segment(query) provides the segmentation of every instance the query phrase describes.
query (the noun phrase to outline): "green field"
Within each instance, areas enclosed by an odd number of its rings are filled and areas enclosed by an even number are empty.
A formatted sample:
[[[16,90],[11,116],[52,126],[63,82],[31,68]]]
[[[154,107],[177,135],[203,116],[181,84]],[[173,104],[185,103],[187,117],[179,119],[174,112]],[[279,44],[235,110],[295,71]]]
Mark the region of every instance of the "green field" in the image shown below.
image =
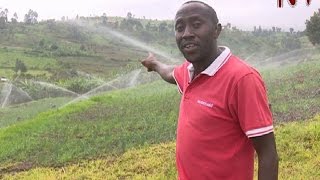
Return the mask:
[[[62,109],[55,110],[41,114],[30,120],[18,122],[14,125],[0,130],[1,143],[0,160],[4,164],[10,164],[16,161],[22,161],[24,160],[41,165],[60,165],[71,161],[74,159],[93,158],[105,154],[119,154],[132,147],[152,143],[157,143],[174,139],[174,132],[177,115],[178,97],[175,93],[175,89],[169,86],[164,86],[160,92],[154,93],[159,86],[155,84],[152,86],[145,86],[142,94],[141,89],[133,89],[130,91],[120,91],[102,96],[96,97],[89,101],[77,104],[73,104]],[[176,99],[176,101],[166,102],[167,98]],[[55,149],[56,153],[49,153],[51,148]],[[145,109],[149,113],[144,116]],[[36,150],[39,154],[37,155],[33,154]],[[167,116],[162,116],[164,112]]]
[[[154,83],[123,90],[119,90],[94,97],[87,101],[69,105],[65,107],[48,111],[31,118],[16,122],[12,125],[0,129],[0,158],[1,164],[0,171],[3,178],[7,179],[60,178],[73,179],[110,177],[110,179],[126,178],[131,179],[159,179],[176,177],[174,161],[174,146],[176,122],[180,95],[177,91],[176,87],[160,81]],[[262,73],[268,87],[268,91],[276,121],[276,136],[280,158],[280,179],[316,179],[319,175],[319,157],[317,153],[320,149],[320,119],[318,113],[320,95],[314,93],[312,97],[305,93],[295,96],[299,92],[312,91],[320,85],[319,79],[311,75],[320,71],[319,61],[310,61],[310,62],[298,65],[263,71]],[[290,120],[301,120],[312,119],[306,121],[285,123],[300,108],[305,108],[306,113]],[[296,83],[300,78],[302,73],[306,79],[300,85]],[[294,90],[287,89],[293,84],[297,86]],[[26,169],[28,172],[19,172]],[[287,98],[285,104],[283,98]],[[10,110],[14,113],[14,107]],[[316,118],[304,118],[311,116]],[[288,108],[283,108],[284,104]]]
[[[182,59],[175,44],[172,28],[173,21],[157,21],[145,19],[133,19],[132,22],[141,22],[143,26],[150,24],[154,27],[150,30],[134,27],[120,26],[111,30],[132,38],[119,38],[109,33],[110,29],[102,26],[98,19],[92,17],[77,23],[65,21],[44,21],[36,24],[28,25],[23,23],[11,24],[0,30],[0,77],[7,77],[12,85],[31,96],[33,100],[25,103],[8,105],[0,104],[0,165],[0,179],[172,179],[176,179],[175,158],[175,139],[180,97],[177,88],[164,82],[154,73],[147,73],[145,69],[141,70],[140,60],[146,57],[148,48],[154,48],[173,58],[169,59],[159,56],[159,60],[175,63],[172,59]],[[264,31],[259,33],[234,29],[226,29],[222,32],[219,44],[229,46],[232,52],[259,69],[266,85],[276,127],[276,138],[280,160],[280,180],[297,180],[304,179],[317,180],[320,176],[320,77],[320,46],[313,47],[304,34]],[[74,96],[90,95],[90,99],[75,102],[73,97],[62,97],[66,91],[72,91]],[[0,82],[0,100],[3,104],[7,91],[5,82]],[[23,61],[27,68],[26,72],[17,71],[16,59]],[[131,40],[140,40],[145,48],[132,44]],[[123,22],[123,18],[111,16],[109,20]],[[167,30],[160,31],[157,27],[166,22]],[[91,90],[105,85],[105,89],[97,92]]]
[[[58,98],[52,98],[44,99],[37,101],[26,103],[18,105],[12,107],[0,108],[0,128],[2,128],[7,127],[16,123],[19,121],[24,121],[30,119],[32,119],[40,113],[52,109],[56,109],[62,105],[70,101],[72,99],[70,98],[65,97],[62,97]]]
[[[274,68],[267,70],[262,71],[262,75],[265,80],[269,94],[269,100],[272,105],[272,108],[275,120],[281,122],[286,121],[301,120],[308,119],[313,117],[320,112],[320,78],[315,74],[320,74],[320,63],[319,59],[296,65],[289,65],[282,67]]]
[[[38,167],[26,172],[19,173],[14,175],[5,175],[3,179],[80,179],[112,179],[176,179],[177,176],[175,162],[175,142],[168,142],[155,145],[133,148],[119,156],[110,156],[93,160],[85,160],[62,167]],[[276,133],[277,146],[280,158],[279,165],[279,179],[288,180],[299,180],[301,179],[316,180],[320,177],[320,158],[318,154],[320,150],[320,115],[305,122],[294,122],[283,124],[277,124]],[[20,164],[16,166],[21,168],[30,166],[30,164]]]

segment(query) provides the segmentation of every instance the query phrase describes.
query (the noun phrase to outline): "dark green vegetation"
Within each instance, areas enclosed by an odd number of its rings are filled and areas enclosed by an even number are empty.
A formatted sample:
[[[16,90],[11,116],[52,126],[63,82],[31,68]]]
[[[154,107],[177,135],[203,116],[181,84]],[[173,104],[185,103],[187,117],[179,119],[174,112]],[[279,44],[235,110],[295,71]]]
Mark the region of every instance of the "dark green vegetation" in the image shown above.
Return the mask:
[[[144,56],[146,52],[140,50],[133,47],[128,48],[128,45],[121,41],[101,33],[99,34],[89,31],[85,28],[72,23],[52,22],[45,22],[33,25],[27,25],[23,24],[9,25],[8,29],[2,29],[0,36],[1,42],[0,61],[1,65],[0,74],[4,73],[9,79],[14,77],[14,71],[11,72],[7,70],[14,70],[16,60],[20,60],[27,66],[28,71],[23,74],[29,78],[34,78],[54,82],[63,79],[71,78],[77,75],[77,71],[81,71],[96,76],[101,76],[107,78],[119,71],[121,67],[125,67],[131,63],[135,63]]]
[[[174,40],[172,21],[155,21],[144,19],[135,19],[129,13],[127,18],[98,17],[94,18],[77,18],[77,21],[47,21],[35,23],[35,13],[31,10],[26,23],[6,23],[0,25],[0,76],[6,76],[16,86],[26,91],[35,101],[0,109],[0,178],[4,178],[23,179],[53,179],[118,178],[163,179],[175,177],[174,156],[174,146],[176,122],[178,111],[180,95],[175,87],[159,81],[131,88],[104,93],[82,102],[63,106],[74,97],[46,96],[49,90],[33,82],[44,81],[65,88],[64,93],[68,90],[82,94],[122,74],[141,67],[139,60],[147,56],[147,51],[133,46],[109,34],[105,28],[114,30],[143,41],[149,46],[162,50],[174,58],[181,58],[177,50]],[[260,69],[265,80],[278,132],[277,137],[282,170],[280,176],[284,179],[291,179],[291,173],[298,179],[313,179],[319,175],[319,155],[319,116],[314,121],[287,123],[283,122],[310,119],[320,113],[320,80],[317,75],[320,74],[320,56],[319,47],[313,48],[301,32],[283,32],[275,27],[269,30],[258,28],[251,32],[242,31],[228,24],[221,35],[220,44],[229,46],[234,53]],[[13,173],[29,170],[14,177]],[[4,89],[6,83],[0,82],[0,88]],[[140,80],[148,77],[140,75]]]
[[[23,172],[13,175],[6,174],[4,179],[93,179],[123,179],[176,179],[175,152],[175,142],[163,143],[149,146],[134,148],[130,149],[120,156],[112,156],[91,160],[84,160],[73,164],[55,168],[49,167],[38,167],[26,172]],[[303,122],[298,122],[282,124],[278,124],[276,130],[276,139],[280,158],[279,171],[279,180],[298,180],[302,179],[317,180],[320,175],[320,158],[318,154],[320,148],[319,144],[320,140],[320,115],[314,118]],[[19,167],[23,167],[21,163]]]
[[[58,167],[88,159],[98,159],[118,156],[132,148],[147,147],[151,144],[156,144],[175,140],[175,130],[179,100],[180,96],[175,87],[161,82],[152,83],[135,88],[111,92],[101,96],[94,97],[90,100],[40,114],[32,119],[18,122],[14,125],[0,130],[0,149],[1,173],[7,173],[35,167]],[[312,78],[314,73],[320,71],[319,61],[311,61],[301,65],[262,72],[269,88],[269,95],[273,110],[277,121],[276,126],[280,129],[287,124],[279,123],[290,118],[299,119],[314,115],[319,112],[320,93],[315,93],[310,96],[306,93],[297,95],[299,88],[303,91],[311,91],[315,87],[319,87],[320,82],[316,79],[305,81],[304,86],[295,83],[303,73],[305,77]],[[304,153],[304,146],[310,146],[310,144],[299,146],[297,151],[292,149],[288,152],[283,150],[289,144],[296,143],[288,133],[296,131],[288,127],[286,131],[282,129],[277,138],[280,144],[280,153],[300,153]],[[309,124],[303,132],[313,133],[312,137],[300,135],[301,139],[306,138],[316,144],[319,140],[319,124],[314,125]],[[296,113],[297,109],[303,109],[304,113],[295,117],[291,115]],[[284,161],[287,166],[297,162]],[[296,90],[290,90],[292,84],[296,84]],[[302,140],[301,143],[308,143]],[[284,157],[290,156],[285,154]]]
[[[113,154],[120,154],[133,147],[134,147],[174,140],[179,96],[176,91],[172,86],[161,83],[154,83],[154,84],[133,89],[114,92],[101,96],[95,97],[88,101],[68,106],[62,109],[54,110],[43,113],[32,119],[17,123],[13,126],[0,129],[0,155],[1,167],[19,162],[23,162],[30,163],[36,166],[60,166],[69,162],[74,162],[75,159],[92,159]]]
[[[308,37],[311,43],[315,45],[316,44],[320,44],[320,31],[319,33],[320,25],[320,9],[319,7],[318,12],[314,12],[313,16],[310,17],[310,20],[307,20],[306,23],[306,34]]]
[[[28,93],[32,99],[36,100],[51,97],[62,97],[68,90],[78,94],[83,94],[130,71],[141,67],[139,61],[147,56],[147,51],[143,48],[134,46],[129,40],[117,37],[111,32],[118,32],[143,42],[145,47],[162,51],[173,59],[183,59],[178,51],[174,38],[173,21],[160,21],[144,19],[137,19],[128,13],[127,18],[111,17],[78,17],[74,20],[65,20],[60,21],[50,20],[37,22],[37,12],[29,11],[24,22],[4,21],[0,26],[0,76],[8,78],[18,92],[22,90]],[[270,57],[302,49],[310,49],[311,45],[306,39],[302,32],[282,32],[280,28],[264,29],[260,27],[251,32],[240,30],[228,24],[221,33],[220,44],[228,46],[232,49],[234,53],[251,63],[258,66]],[[61,93],[48,89],[49,86],[59,86]],[[16,104],[27,101],[18,99]],[[1,104],[5,97],[0,97]],[[160,56],[163,61],[168,60]]]
[[[308,119],[313,117],[320,112],[320,79],[317,74],[320,74],[320,56],[316,56],[314,60],[310,59],[309,62],[306,62],[295,65],[279,68],[272,70],[267,70],[261,71],[268,89],[269,100],[272,105],[273,114],[276,121],[281,122],[285,121],[302,120]]]
[[[143,19],[136,19],[129,16],[126,18],[118,18],[108,17],[107,24],[104,24],[104,17],[97,17],[87,18],[83,17],[73,21],[58,21],[50,20],[37,23],[14,23],[6,22],[0,29],[0,75],[13,79],[17,74],[15,63],[17,60],[22,62],[26,65],[27,71],[22,74],[27,78],[31,78],[39,80],[44,80],[56,84],[62,79],[72,79],[80,76],[79,72],[88,73],[93,76],[101,77],[105,79],[112,77],[121,71],[139,66],[137,62],[146,56],[147,51],[133,46],[122,40],[111,35],[106,31],[101,29],[108,28],[117,31],[144,42],[148,45],[161,50],[176,58],[181,57],[177,50],[174,38],[173,21],[158,21]],[[277,29],[265,29],[257,28],[251,32],[242,31],[230,25],[225,27],[220,39],[222,45],[229,46],[238,55],[245,59],[249,58],[253,61],[260,61],[268,57],[286,52],[306,46],[301,32],[281,32]],[[95,28],[99,25],[100,31]]]
[[[27,119],[31,119],[38,115],[39,113],[50,110],[51,109],[55,109],[63,105],[71,100],[71,98],[65,97],[61,97],[57,98],[48,98],[37,101],[26,103],[25,103],[11,107],[4,108],[0,109],[0,128],[3,128],[14,124],[20,121],[26,120]]]

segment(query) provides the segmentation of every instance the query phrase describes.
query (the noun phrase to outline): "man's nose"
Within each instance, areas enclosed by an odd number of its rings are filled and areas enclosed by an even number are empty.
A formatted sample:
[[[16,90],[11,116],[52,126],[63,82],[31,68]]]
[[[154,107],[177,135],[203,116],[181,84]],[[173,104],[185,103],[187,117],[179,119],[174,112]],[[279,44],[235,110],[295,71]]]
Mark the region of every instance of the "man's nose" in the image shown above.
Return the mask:
[[[188,26],[187,25],[182,36],[182,38],[187,38],[195,36],[194,35],[192,30],[193,29]]]

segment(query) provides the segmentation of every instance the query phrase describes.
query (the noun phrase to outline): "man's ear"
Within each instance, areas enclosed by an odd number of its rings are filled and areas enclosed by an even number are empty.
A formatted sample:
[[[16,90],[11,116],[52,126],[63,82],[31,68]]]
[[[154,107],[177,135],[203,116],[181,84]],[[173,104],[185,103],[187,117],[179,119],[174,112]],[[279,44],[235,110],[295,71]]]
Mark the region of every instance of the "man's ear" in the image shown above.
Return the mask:
[[[222,28],[222,27],[220,23],[217,23],[215,31],[214,35],[215,33],[214,37],[215,35],[216,40],[219,36],[221,32]]]

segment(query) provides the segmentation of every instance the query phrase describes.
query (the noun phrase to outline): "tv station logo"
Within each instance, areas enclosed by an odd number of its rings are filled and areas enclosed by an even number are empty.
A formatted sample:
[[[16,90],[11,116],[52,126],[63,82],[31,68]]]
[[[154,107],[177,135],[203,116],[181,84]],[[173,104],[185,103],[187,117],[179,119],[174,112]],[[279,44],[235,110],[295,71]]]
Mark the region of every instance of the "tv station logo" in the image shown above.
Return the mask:
[[[296,3],[296,0],[285,0],[288,1],[289,5],[291,5],[291,7],[295,7]],[[278,3],[278,7],[281,8],[283,7],[283,0],[278,0],[277,3]],[[306,0],[306,5],[309,6],[311,2],[311,0]]]

